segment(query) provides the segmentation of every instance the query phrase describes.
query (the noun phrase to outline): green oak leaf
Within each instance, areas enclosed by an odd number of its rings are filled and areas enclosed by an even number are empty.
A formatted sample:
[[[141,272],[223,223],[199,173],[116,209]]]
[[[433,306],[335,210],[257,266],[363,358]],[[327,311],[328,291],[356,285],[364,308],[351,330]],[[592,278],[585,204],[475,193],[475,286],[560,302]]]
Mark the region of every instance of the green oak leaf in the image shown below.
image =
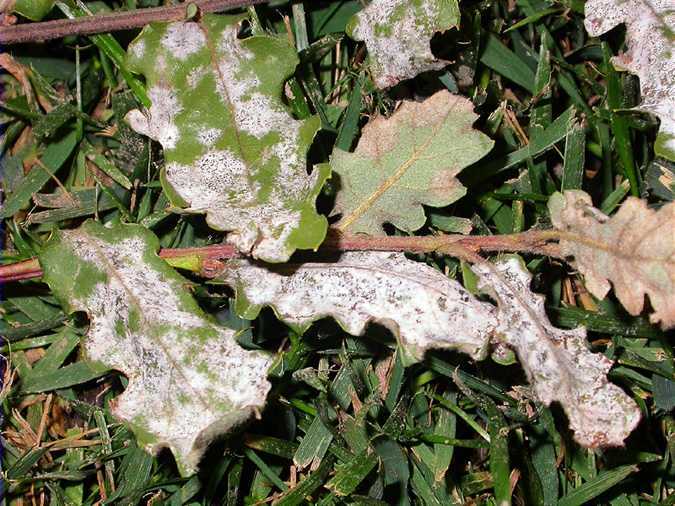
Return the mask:
[[[455,177],[463,168],[483,157],[493,147],[493,141],[471,127],[476,118],[471,101],[441,90],[423,102],[406,102],[389,118],[379,117],[366,125],[355,152],[350,153],[335,148],[330,162],[333,172],[339,177],[335,211],[343,216],[337,226],[342,231],[349,229],[351,233],[383,234],[382,224],[389,222],[401,230],[411,232],[422,227],[427,219],[421,204],[437,207],[447,206],[463,196],[466,190]]]
[[[460,21],[458,0],[373,0],[368,6],[352,18],[347,27],[347,33],[352,39],[365,42],[368,52],[368,58],[375,85],[382,89],[388,88],[403,80],[412,78],[425,71],[437,70],[450,63],[434,57],[430,45],[431,39],[435,33],[445,31],[458,26]]]
[[[208,224],[214,229],[230,231],[227,240],[244,253],[269,262],[285,262],[296,249],[315,249],[325,237],[327,220],[316,212],[314,202],[329,172],[324,166],[307,174],[306,153],[321,123],[316,116],[299,122],[291,116],[282,100],[283,83],[293,73],[298,62],[296,52],[284,37],[254,36],[242,40],[238,38],[240,17],[206,15],[198,21],[185,21],[147,26],[129,47],[127,63],[132,70],[145,75],[152,105],[148,111],[133,110],[126,117],[133,129],[162,143],[166,163],[162,176],[162,183],[173,204],[194,213],[205,213]]]
[[[68,311],[85,311],[90,317],[90,327],[82,346],[86,358],[124,373],[130,379],[126,390],[111,403],[113,414],[127,423],[145,448],[155,452],[164,446],[171,449],[182,474],[187,475],[195,471],[200,458],[209,442],[244,421],[264,404],[270,385],[265,377],[271,358],[260,352],[243,350],[235,340],[235,332],[214,323],[202,311],[186,287],[186,281],[156,254],[159,247],[158,239],[148,230],[138,225],[117,225],[108,228],[90,220],[76,230],[56,232],[39,257],[45,280]]]

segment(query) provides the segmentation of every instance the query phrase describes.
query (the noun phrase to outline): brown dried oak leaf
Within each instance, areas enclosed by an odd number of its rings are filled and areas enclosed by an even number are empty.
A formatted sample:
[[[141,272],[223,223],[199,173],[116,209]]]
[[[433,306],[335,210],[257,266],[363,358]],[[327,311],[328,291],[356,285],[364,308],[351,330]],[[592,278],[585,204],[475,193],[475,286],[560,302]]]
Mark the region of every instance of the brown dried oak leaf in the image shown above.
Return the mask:
[[[561,231],[560,247],[564,255],[574,257],[574,265],[585,277],[586,286],[593,295],[603,299],[609,291],[611,282],[617,297],[631,315],[638,315],[643,311],[645,294],[647,294],[654,310],[649,319],[667,329],[675,325],[675,227],[675,203],[670,203],[657,210],[648,209],[645,200],[629,197],[616,214],[609,218],[593,207],[590,196],[582,191],[575,190],[553,195],[549,201],[549,209],[554,227]]]

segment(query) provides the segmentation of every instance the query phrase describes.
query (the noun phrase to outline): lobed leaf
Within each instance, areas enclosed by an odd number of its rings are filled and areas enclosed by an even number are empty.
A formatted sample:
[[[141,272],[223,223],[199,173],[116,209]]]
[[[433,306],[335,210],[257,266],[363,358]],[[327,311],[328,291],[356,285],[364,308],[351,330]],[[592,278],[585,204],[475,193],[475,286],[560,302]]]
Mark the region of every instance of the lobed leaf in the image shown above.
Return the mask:
[[[377,322],[389,328],[412,357],[419,359],[427,348],[451,348],[460,350],[477,359],[486,357],[488,340],[495,324],[494,307],[473,298],[458,282],[449,279],[440,272],[428,266],[407,259],[401,253],[359,252],[346,252],[334,263],[308,263],[269,267],[242,260],[230,261],[222,277],[237,289],[236,310],[245,318],[252,319],[257,316],[262,306],[271,306],[279,318],[300,332],[305,331],[317,319],[333,316],[345,330],[354,335],[363,334],[368,322]]]
[[[457,0],[373,0],[370,4],[351,19],[347,27],[347,33],[352,39],[365,42],[368,52],[368,58],[375,85],[382,89],[391,87],[403,80],[412,78],[423,72],[441,69],[450,62],[437,59],[432,53],[430,45],[431,39],[435,33],[445,31],[459,26],[460,14]]]
[[[263,266],[244,259],[231,261],[220,277],[236,289],[236,309],[245,318],[256,318],[262,306],[271,306],[279,318],[299,332],[306,330],[312,322],[324,317],[333,317],[349,334],[360,335],[371,320],[385,325],[394,333],[410,358],[419,360],[429,348],[452,348],[468,354],[475,359],[485,359],[490,342],[505,344],[516,351],[538,398],[547,405],[558,400],[566,411],[577,440],[583,445],[592,447],[620,445],[640,420],[640,413],[634,402],[618,387],[609,383],[606,375],[613,363],[601,354],[590,353],[587,346],[585,329],[561,330],[554,327],[547,318],[542,297],[529,291],[530,275],[519,261],[512,259],[494,265],[486,262],[474,267],[480,279],[480,288],[494,297],[498,304],[496,308],[471,296],[462,286],[431,267],[409,260],[399,253],[367,252],[350,252],[343,255],[334,263],[309,263],[280,266]]]
[[[636,404],[618,387],[608,382],[606,375],[613,363],[602,354],[590,352],[586,341],[586,330],[582,327],[571,330],[556,329],[549,321],[544,308],[544,297],[530,291],[531,276],[519,258],[512,257],[496,264],[485,263],[473,266],[473,270],[479,275],[479,288],[495,297],[499,305],[497,316],[498,326],[495,333],[499,339],[515,350],[539,400],[548,406],[553,401],[558,401],[565,410],[576,439],[581,445],[588,447],[619,446],[640,421],[640,412]]]
[[[591,36],[600,36],[620,24],[626,24],[626,43],[629,50],[611,60],[617,68],[628,70],[639,77],[642,101],[638,109],[652,113],[661,118],[661,127],[654,147],[656,154],[675,161],[675,48],[673,30],[675,23],[675,10],[672,0],[653,0],[648,3],[641,0],[589,0],[585,5],[585,28]]]
[[[317,116],[299,122],[290,115],[281,97],[284,82],[293,73],[298,62],[296,52],[286,39],[267,36],[255,36],[242,40],[238,39],[240,17],[205,15],[200,20],[148,25],[129,47],[128,62],[130,68],[145,75],[152,105],[148,111],[133,110],[127,116],[127,120],[135,130],[161,142],[167,164],[162,175],[163,185],[173,204],[194,213],[205,213],[208,224],[216,230],[230,231],[227,240],[242,252],[269,262],[284,262],[298,248],[315,249],[324,239],[328,221],[316,212],[314,202],[328,174],[325,165],[308,175],[306,153],[320,124]]]
[[[383,223],[390,223],[402,230],[410,232],[421,228],[426,220],[422,204],[437,207],[447,206],[464,195],[466,190],[455,177],[463,168],[480,159],[492,149],[493,143],[487,136],[471,127],[477,117],[469,100],[441,90],[421,103],[406,102],[389,118],[379,117],[366,125],[355,152],[351,153],[335,148],[330,163],[334,173],[338,175],[340,190],[336,196],[335,212],[343,214],[337,228],[355,233],[361,232],[373,235],[383,235]]]
[[[649,319],[666,329],[675,325],[675,239],[672,234],[675,229],[675,203],[668,203],[657,211],[648,209],[645,200],[629,197],[616,214],[609,218],[593,207],[591,197],[583,191],[569,191],[552,195],[548,205],[553,226],[562,232],[560,246],[563,254],[574,257],[574,265],[585,277],[585,284],[589,291],[598,298],[605,298],[612,282],[617,297],[632,316],[640,314],[644,307],[644,299],[647,294],[654,310]]]
[[[185,287],[185,280],[156,255],[160,243],[150,231],[138,225],[118,225],[107,228],[90,220],[77,230],[57,232],[39,256],[45,280],[70,312],[86,311],[91,325],[82,346],[87,359],[124,373],[129,379],[128,387],[112,404],[112,414],[128,423],[142,445],[153,452],[167,446],[173,451],[181,474],[193,474],[203,452],[210,441],[248,418],[253,411],[263,407],[270,386],[265,377],[270,359],[262,353],[244,350],[235,342],[235,331],[215,325],[202,311]]]

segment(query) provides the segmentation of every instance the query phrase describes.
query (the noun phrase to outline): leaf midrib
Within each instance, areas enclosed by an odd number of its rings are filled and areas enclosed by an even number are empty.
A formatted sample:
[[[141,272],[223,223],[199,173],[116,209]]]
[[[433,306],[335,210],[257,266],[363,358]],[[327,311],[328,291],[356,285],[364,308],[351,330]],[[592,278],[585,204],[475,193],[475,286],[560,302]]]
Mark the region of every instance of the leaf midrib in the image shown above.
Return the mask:
[[[410,157],[402,163],[390,177],[386,179],[364,200],[350,213],[342,218],[336,227],[339,231],[343,232],[349,228],[354,222],[360,218],[393,186],[399,181],[416,162],[420,159],[431,143],[436,137],[445,124],[459,100],[455,96],[455,100],[443,117],[433,129],[429,136],[424,142],[421,147],[415,149]]]
[[[129,287],[117,270],[112,264],[96,242],[92,240],[87,233],[80,233],[80,237],[90,244],[101,260],[106,272],[117,280],[127,294],[131,303],[135,305],[141,320],[146,330],[144,336],[148,339],[156,343],[157,345],[166,356],[173,367],[183,379],[182,385],[190,389],[194,395],[198,398],[205,408],[209,408],[209,403],[192,386],[187,377],[183,372],[181,367],[171,354],[169,349],[162,340],[156,337],[149,331],[152,327],[144,312],[140,301]],[[121,372],[129,374],[126,370]]]

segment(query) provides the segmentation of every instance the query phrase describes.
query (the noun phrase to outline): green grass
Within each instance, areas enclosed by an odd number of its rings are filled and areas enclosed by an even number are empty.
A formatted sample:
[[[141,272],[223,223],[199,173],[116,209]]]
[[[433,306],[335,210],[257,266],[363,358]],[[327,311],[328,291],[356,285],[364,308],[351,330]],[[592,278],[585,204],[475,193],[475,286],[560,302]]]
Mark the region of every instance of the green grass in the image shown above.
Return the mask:
[[[675,504],[675,391],[672,338],[641,317],[630,317],[612,297],[598,302],[584,291],[579,274],[546,258],[527,257],[536,291],[546,294],[551,321],[562,329],[586,325],[592,347],[617,362],[609,377],[635,398],[643,412],[643,422],[621,449],[585,450],[574,442],[561,409],[544,407],[532,399],[520,366],[470,362],[464,355],[433,352],[421,363],[405,368],[387,331],[373,326],[363,338],[354,338],[325,320],[300,338],[266,312],[252,324],[231,314],[229,292],[195,277],[194,293],[204,308],[225,324],[239,329],[242,345],[283,352],[272,374],[273,391],[262,417],[210,448],[196,477],[181,479],[169,451],[151,457],[138,447],[130,431],[110,415],[110,404],[126,387],[124,376],[84,362],[78,347],[88,323],[83,315],[67,316],[39,279],[4,285],[0,326],[7,363],[3,401],[2,464],[5,504],[286,504],[513,504],[634,506]],[[397,99],[424,96],[445,87],[472,99],[480,118],[476,126],[496,140],[495,150],[460,176],[469,194],[448,209],[432,210],[423,234],[465,229],[470,222],[476,234],[505,234],[547,224],[546,199],[556,190],[583,188],[605,212],[612,213],[628,194],[640,195],[655,206],[672,199],[672,163],[653,159],[654,125],[627,110],[636,104],[636,77],[614,71],[607,61],[622,49],[622,32],[616,29],[601,41],[588,39],[583,28],[582,1],[519,0],[513,10],[504,2],[462,1],[462,29],[433,41],[438,54],[454,62],[443,72],[421,76],[388,94],[376,91],[362,65],[363,52],[340,33],[360,2],[337,0],[256,7],[257,28],[286,32],[282,17],[287,14],[303,61],[290,85],[294,97],[288,104],[299,118],[319,113],[324,130],[309,155],[313,164],[326,161],[334,146],[350,150],[369,116],[392,113]],[[164,247],[202,246],[223,240],[201,217],[169,213],[159,182],[161,153],[122,122],[125,112],[147,101],[143,84],[125,68],[120,56],[132,33],[67,38],[44,46],[12,46],[10,53],[33,71],[33,91],[56,108],[48,114],[7,74],[0,76],[5,86],[0,115],[5,134],[2,141],[5,233],[4,263],[33,257],[56,228],[73,228],[87,218],[140,223],[155,231]],[[445,270],[472,290],[476,284],[462,262],[430,255],[420,259]],[[38,157],[42,162],[24,177],[23,162]],[[329,186],[318,207],[329,211],[333,196]],[[75,6],[62,12],[69,17],[86,13]],[[136,3],[107,3],[116,11]]]

